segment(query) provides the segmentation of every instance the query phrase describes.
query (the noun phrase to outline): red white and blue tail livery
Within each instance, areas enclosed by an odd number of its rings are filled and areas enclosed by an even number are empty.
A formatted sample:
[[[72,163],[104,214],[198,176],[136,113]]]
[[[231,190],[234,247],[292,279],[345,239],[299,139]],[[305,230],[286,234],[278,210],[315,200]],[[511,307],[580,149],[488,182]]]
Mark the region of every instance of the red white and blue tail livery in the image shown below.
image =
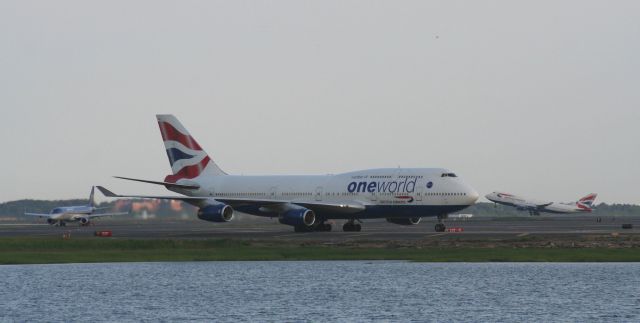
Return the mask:
[[[226,174],[218,167],[178,120],[172,115],[158,115],[157,120],[173,174],[166,177],[164,182],[177,183],[181,180],[192,180],[202,175],[217,176]]]

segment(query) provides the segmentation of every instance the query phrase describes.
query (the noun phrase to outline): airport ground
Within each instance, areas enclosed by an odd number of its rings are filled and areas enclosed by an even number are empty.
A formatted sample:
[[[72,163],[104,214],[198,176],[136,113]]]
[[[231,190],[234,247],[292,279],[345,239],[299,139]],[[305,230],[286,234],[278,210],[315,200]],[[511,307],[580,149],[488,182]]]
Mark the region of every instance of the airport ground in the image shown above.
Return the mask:
[[[32,223],[0,223],[0,264],[136,261],[271,260],[372,260],[449,261],[640,261],[640,218],[604,218],[598,223],[595,218],[579,217],[547,218],[521,218],[479,219],[448,221],[448,227],[461,228],[465,231],[437,233],[433,231],[434,221],[426,220],[415,226],[402,226],[380,221],[365,221],[362,232],[342,232],[339,227],[342,222],[337,222],[332,232],[295,233],[291,228],[269,219],[242,221],[221,224],[190,220],[113,220],[97,221],[94,226],[81,227],[74,224],[63,227]],[[95,237],[95,231],[111,231],[112,237]],[[624,230],[621,224],[632,224],[633,228]]]
[[[329,243],[367,241],[445,241],[449,240],[462,241],[488,242],[507,241],[525,237],[579,242],[594,236],[623,236],[640,238],[640,217],[601,217],[601,222],[597,222],[595,217],[569,217],[474,218],[467,220],[446,220],[447,228],[461,228],[463,232],[434,232],[434,219],[425,219],[417,225],[409,226],[397,225],[381,220],[366,220],[362,225],[363,229],[359,232],[343,232],[341,228],[343,221],[334,221],[332,232],[319,232],[295,233],[290,226],[279,224],[276,219],[255,218],[250,220],[241,219],[227,223],[213,223],[197,220],[160,219],[140,220],[103,219],[94,221],[94,225],[83,227],[70,223],[65,227],[55,227],[35,220],[29,223],[0,223],[0,237],[59,237],[68,232],[72,238],[80,238],[93,237],[95,231],[111,231],[114,238],[149,239],[219,239],[278,241],[291,241]],[[632,229],[623,229],[622,224],[632,224]]]

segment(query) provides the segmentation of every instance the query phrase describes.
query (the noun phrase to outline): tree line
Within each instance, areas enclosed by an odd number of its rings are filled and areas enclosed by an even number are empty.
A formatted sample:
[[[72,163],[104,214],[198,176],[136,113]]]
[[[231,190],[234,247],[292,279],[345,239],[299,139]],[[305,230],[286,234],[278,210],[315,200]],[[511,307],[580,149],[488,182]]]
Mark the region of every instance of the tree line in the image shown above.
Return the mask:
[[[84,199],[56,200],[35,200],[27,199],[0,203],[0,216],[9,217],[21,217],[25,211],[36,213],[47,213],[52,209],[56,207],[63,206],[84,205],[88,204],[88,200]],[[167,200],[160,201],[151,211],[143,205],[137,208],[132,209],[131,206],[136,203],[145,203],[141,200],[130,200],[124,203],[116,201],[106,202],[100,203],[99,207],[104,208],[103,212],[110,211],[126,211],[131,210],[133,216],[145,211],[154,213],[159,216],[174,216],[184,214],[195,214],[195,208],[187,204],[183,203],[182,208],[178,210],[171,206]],[[528,215],[526,211],[519,211],[515,208],[486,202],[481,202],[459,212],[481,217],[523,216]],[[596,208],[592,214],[599,216],[640,216],[640,205],[630,204],[611,204],[601,203],[596,206]]]

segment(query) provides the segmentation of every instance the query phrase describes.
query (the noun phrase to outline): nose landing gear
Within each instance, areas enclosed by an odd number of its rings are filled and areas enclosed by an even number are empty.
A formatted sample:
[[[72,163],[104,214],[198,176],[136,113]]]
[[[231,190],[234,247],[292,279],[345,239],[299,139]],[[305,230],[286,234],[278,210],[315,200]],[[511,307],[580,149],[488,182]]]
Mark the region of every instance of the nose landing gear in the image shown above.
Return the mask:
[[[445,232],[446,228],[445,224],[444,223],[444,219],[447,218],[447,215],[441,215],[437,217],[437,219],[438,223],[436,223],[434,228],[435,230],[435,232]]]

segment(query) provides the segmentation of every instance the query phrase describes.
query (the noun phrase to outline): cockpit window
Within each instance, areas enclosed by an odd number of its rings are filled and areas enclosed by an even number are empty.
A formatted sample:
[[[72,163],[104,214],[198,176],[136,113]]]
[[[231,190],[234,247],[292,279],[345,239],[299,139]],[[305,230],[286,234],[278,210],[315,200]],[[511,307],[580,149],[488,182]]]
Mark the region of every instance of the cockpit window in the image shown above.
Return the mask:
[[[60,208],[56,208],[52,210],[51,213],[55,214],[62,213],[63,210]]]
[[[457,177],[455,173],[444,173],[440,176],[443,177]]]

